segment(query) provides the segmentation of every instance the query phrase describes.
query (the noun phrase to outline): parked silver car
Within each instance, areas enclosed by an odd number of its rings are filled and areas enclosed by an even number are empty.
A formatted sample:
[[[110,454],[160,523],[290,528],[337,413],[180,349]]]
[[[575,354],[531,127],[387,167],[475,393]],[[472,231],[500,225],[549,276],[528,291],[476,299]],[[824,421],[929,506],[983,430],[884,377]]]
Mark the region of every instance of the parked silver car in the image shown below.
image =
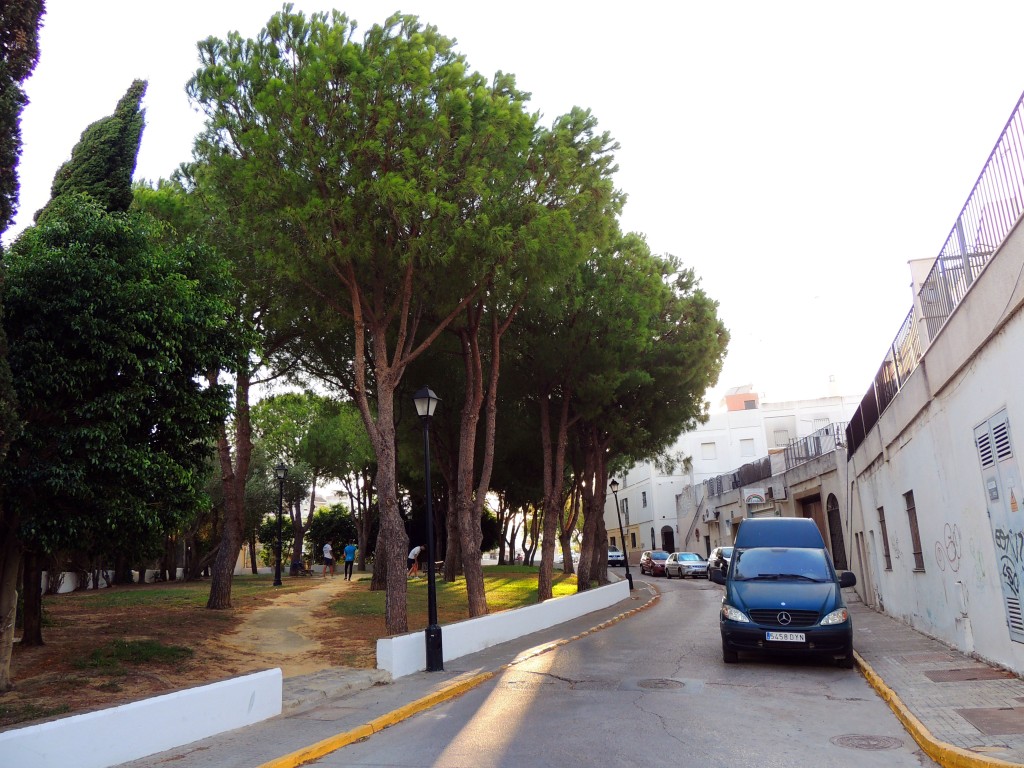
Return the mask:
[[[708,578],[708,564],[700,555],[690,552],[676,552],[671,554],[665,563],[665,574],[668,579],[674,576],[681,578],[694,577]]]
[[[615,546],[610,544],[608,547],[608,566],[618,566],[625,567],[626,563],[626,559],[624,553]]]

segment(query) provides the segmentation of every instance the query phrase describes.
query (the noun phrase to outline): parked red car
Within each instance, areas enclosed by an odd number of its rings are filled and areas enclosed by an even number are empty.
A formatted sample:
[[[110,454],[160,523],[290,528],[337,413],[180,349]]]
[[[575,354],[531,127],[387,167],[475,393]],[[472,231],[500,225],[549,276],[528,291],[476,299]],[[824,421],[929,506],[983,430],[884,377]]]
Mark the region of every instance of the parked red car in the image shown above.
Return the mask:
[[[651,550],[642,552],[640,560],[640,570],[642,574],[647,573],[652,576],[661,576],[665,575],[665,563],[669,556],[668,552],[660,550]]]

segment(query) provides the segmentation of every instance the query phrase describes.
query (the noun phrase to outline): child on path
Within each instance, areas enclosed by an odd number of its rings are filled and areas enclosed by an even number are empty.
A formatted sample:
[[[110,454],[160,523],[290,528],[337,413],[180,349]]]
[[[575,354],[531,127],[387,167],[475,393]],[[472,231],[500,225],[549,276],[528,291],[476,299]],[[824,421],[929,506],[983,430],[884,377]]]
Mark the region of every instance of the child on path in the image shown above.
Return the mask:
[[[406,576],[413,577],[418,576],[419,572],[418,556],[423,549],[423,547],[418,545],[409,552],[408,561],[409,570]]]
[[[354,566],[354,558],[357,550],[357,546],[354,542],[350,542],[344,549],[344,576],[345,580],[351,580]]]
[[[334,571],[334,564],[332,546],[330,542],[324,543],[323,552],[324,559],[323,574],[323,578],[326,578],[328,569],[330,569],[331,577],[333,579]]]

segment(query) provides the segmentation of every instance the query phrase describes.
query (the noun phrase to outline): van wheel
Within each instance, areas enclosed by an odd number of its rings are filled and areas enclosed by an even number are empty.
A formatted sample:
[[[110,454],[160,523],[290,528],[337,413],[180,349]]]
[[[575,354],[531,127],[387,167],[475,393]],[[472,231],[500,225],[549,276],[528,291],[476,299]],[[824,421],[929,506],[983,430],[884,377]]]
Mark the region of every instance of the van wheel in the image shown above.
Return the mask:
[[[723,644],[722,652],[723,658],[723,662],[727,664],[734,664],[738,662],[738,652],[729,649]]]
[[[672,575],[670,571],[666,567],[665,573],[666,579],[671,579],[672,577]]]

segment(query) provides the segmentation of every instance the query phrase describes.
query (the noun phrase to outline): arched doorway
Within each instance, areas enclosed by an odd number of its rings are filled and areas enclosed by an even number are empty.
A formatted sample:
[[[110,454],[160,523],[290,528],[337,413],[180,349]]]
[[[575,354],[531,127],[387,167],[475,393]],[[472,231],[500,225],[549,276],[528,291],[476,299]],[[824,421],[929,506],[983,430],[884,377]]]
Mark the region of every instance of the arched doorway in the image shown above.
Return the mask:
[[[674,540],[674,532],[671,526],[664,526],[661,530],[661,548],[666,551],[671,553],[676,551]]]
[[[841,517],[837,497],[833,494],[829,494],[826,503],[826,509],[833,562],[836,570],[848,570],[848,565],[845,548],[845,542],[842,527]]]

